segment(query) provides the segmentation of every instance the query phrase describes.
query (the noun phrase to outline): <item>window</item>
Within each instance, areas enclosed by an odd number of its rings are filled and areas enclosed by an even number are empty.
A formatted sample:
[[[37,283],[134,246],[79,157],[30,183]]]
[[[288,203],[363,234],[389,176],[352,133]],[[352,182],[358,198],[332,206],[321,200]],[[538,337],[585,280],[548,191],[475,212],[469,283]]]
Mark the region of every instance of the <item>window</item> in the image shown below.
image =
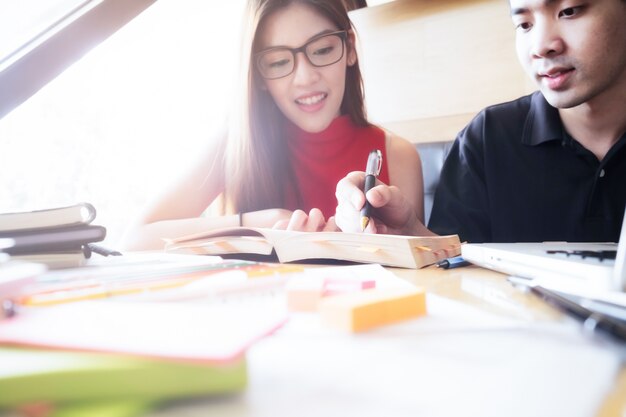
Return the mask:
[[[83,56],[53,79],[41,82],[40,89],[0,119],[0,211],[28,210],[89,201],[99,210],[95,223],[105,226],[108,232],[107,242],[114,242],[120,237],[126,225],[161,188],[180,172],[206,143],[212,132],[223,121],[225,104],[229,100],[228,81],[235,69],[240,2],[220,2],[201,0],[159,0],[92,50],[80,49]],[[35,3],[50,4],[49,14],[39,14],[42,27],[64,15],[62,11],[91,2],[62,0],[41,0]],[[0,1],[0,14],[25,15],[21,7],[7,6]],[[7,39],[7,32],[22,26],[15,25],[11,28],[2,28],[0,39]],[[7,88],[6,73],[0,72],[0,89]],[[0,43],[1,51],[15,50],[15,44]],[[39,31],[34,27],[18,36],[24,39]],[[43,60],[36,70],[45,79],[46,66]],[[7,95],[0,94],[0,104],[7,105]],[[103,3],[127,0],[102,0]]]
[[[37,45],[44,41],[59,29],[100,2],[99,0],[34,0],[17,2],[5,0],[0,2],[0,68],[4,68]]]

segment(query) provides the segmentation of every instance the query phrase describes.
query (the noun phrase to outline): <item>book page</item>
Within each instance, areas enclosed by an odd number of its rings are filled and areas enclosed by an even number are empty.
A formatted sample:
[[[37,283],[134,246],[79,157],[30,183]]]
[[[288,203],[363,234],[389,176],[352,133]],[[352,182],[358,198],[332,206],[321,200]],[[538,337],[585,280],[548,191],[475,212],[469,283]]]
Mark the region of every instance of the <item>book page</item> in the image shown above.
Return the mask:
[[[411,268],[420,268],[434,263],[439,260],[458,255],[460,251],[460,242],[457,235],[445,236],[412,236],[334,232],[305,232],[260,228],[239,228],[235,227],[181,237],[171,240],[166,246],[167,251],[213,255],[239,253],[269,254],[272,246],[281,262],[289,262],[322,259],[366,263],[376,263],[388,266]]]

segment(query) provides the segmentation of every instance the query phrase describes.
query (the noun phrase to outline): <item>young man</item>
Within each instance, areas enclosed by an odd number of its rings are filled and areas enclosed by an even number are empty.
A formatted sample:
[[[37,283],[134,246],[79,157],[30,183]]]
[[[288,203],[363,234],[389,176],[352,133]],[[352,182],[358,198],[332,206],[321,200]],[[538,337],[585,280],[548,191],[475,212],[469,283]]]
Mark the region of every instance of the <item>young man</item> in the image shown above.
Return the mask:
[[[499,242],[561,240],[574,241],[614,241],[618,240],[626,199],[626,0],[565,1],[561,0],[510,0],[511,15],[516,28],[516,45],[519,60],[530,77],[536,81],[540,91],[514,101],[490,107],[482,111],[459,135],[444,166],[429,225],[431,230],[439,234],[458,233],[462,240],[473,242]],[[367,199],[376,209],[375,218],[365,231],[383,233],[422,234],[428,233],[397,189],[381,184],[367,193]],[[338,207],[335,221],[343,231],[359,230],[358,212],[365,200],[362,191],[363,173],[353,172],[339,182],[337,189]]]

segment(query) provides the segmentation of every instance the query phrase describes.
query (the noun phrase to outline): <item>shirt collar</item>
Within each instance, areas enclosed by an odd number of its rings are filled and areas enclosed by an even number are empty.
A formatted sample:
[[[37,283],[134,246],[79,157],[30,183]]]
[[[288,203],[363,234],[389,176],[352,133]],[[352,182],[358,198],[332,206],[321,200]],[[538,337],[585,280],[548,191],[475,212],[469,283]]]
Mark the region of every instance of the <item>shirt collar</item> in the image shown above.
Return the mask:
[[[522,144],[533,146],[539,145],[549,141],[564,141],[564,131],[561,119],[557,109],[549,104],[539,90],[531,96],[531,106],[524,125],[524,129],[522,135]]]

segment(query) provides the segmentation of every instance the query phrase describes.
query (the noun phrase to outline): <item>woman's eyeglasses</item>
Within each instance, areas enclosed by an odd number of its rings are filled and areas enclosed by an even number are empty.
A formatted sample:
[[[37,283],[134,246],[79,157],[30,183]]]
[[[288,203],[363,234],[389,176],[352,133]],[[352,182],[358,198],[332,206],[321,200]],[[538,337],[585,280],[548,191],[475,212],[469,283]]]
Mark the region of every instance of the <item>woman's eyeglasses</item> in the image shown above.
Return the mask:
[[[301,47],[297,48],[277,47],[264,50],[255,54],[257,68],[262,77],[266,79],[278,79],[289,75],[295,70],[295,57],[298,52],[303,52],[310,64],[316,67],[322,67],[331,65],[341,60],[344,54],[344,48],[347,32],[345,30],[324,34],[312,39]]]

